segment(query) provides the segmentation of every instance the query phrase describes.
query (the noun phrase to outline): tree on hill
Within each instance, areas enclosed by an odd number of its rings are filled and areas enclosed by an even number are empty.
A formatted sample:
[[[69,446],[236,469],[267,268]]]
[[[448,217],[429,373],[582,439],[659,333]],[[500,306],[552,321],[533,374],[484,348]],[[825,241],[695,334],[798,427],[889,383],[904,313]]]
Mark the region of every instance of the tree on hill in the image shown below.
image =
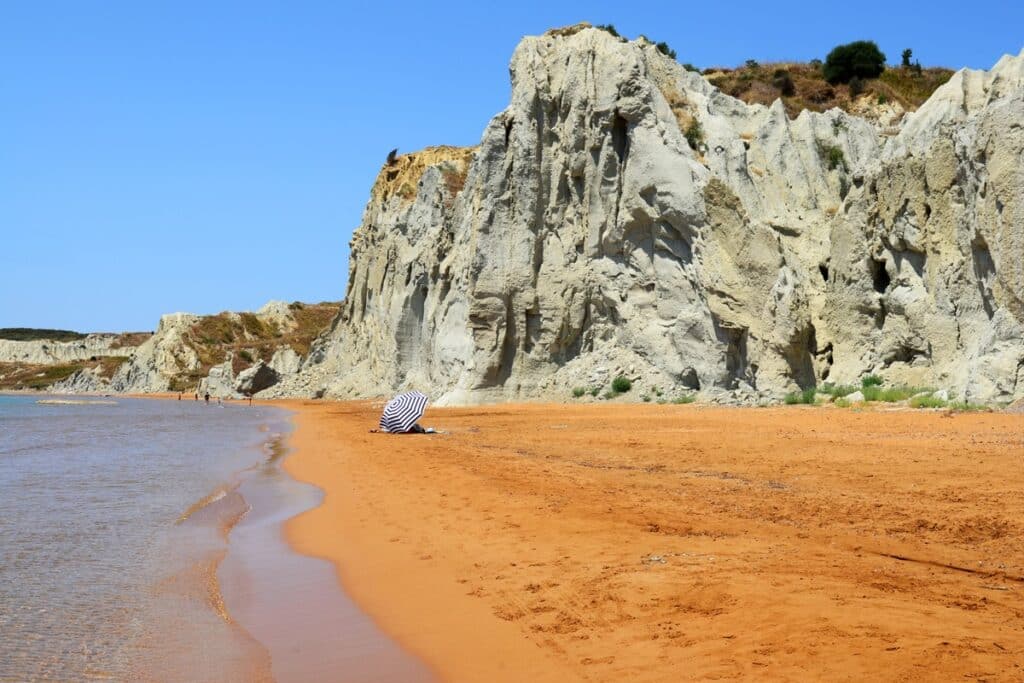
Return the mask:
[[[902,51],[902,61],[901,63],[902,67],[907,68],[911,66],[912,50],[913,49],[907,48]]]
[[[884,72],[885,62],[885,56],[873,41],[857,41],[836,47],[827,55],[822,72],[829,83],[845,83],[856,77],[862,79],[876,78]]]

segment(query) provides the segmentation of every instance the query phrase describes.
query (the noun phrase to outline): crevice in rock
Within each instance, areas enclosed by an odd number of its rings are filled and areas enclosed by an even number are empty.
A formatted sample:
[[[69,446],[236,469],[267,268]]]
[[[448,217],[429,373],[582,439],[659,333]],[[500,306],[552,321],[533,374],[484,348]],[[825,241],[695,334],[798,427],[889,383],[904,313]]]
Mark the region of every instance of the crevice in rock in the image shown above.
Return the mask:
[[[923,358],[930,361],[930,350],[925,350],[913,347],[907,344],[902,344],[884,357],[882,360],[884,368],[888,368],[896,363],[913,364],[916,359]]]
[[[417,357],[420,346],[424,316],[425,302],[428,290],[425,277],[421,277],[416,284],[403,307],[403,312],[395,333],[396,346],[400,368],[411,368],[417,364]]]
[[[556,190],[556,200],[559,206],[569,206],[571,197],[567,176],[567,173],[562,173],[559,178],[558,186]]]
[[[514,123],[514,119],[509,119],[505,121],[504,130],[504,146],[506,150],[508,149],[512,130]]]
[[[447,272],[441,280],[441,287],[440,294],[438,300],[439,303],[444,302],[451,290],[451,279]]]
[[[879,308],[875,315],[874,321],[877,329],[883,329],[887,316],[887,309],[884,300],[879,300]]]
[[[506,301],[506,314],[504,334],[500,364],[498,371],[496,384],[500,386],[504,384],[511,375],[514,362],[518,346],[514,316],[514,308],[513,303],[510,299]]]
[[[816,385],[816,380],[814,366],[814,360],[817,350],[816,331],[813,325],[809,325],[806,329],[800,331],[781,352],[790,369],[790,376],[802,390]]]
[[[820,274],[823,281],[827,282],[829,279],[829,268],[827,260],[825,263],[819,264],[818,269]]]
[[[885,261],[871,258],[869,262],[873,286],[876,292],[881,293],[885,293],[891,284],[891,279],[887,271]]]
[[[976,234],[971,244],[974,273],[976,278],[983,307],[988,318],[992,319],[994,315],[994,308],[992,300],[992,284],[995,274],[995,266],[987,242],[981,234]]]
[[[618,162],[620,166],[624,164],[629,150],[629,145],[628,124],[627,120],[617,113],[614,117],[611,131],[613,148],[616,154]]]
[[[698,391],[701,389],[701,383],[698,375],[695,369],[691,367],[688,367],[680,374],[679,379],[681,384],[688,389]]]
[[[820,377],[822,381],[827,380],[830,374],[832,366],[834,362],[833,353],[833,345],[830,341],[820,350],[815,352],[815,355],[821,368]]]
[[[532,351],[535,345],[540,340],[542,319],[540,311],[532,308],[525,312],[525,327],[524,350],[528,353]]]
[[[712,322],[718,340],[726,346],[725,351],[726,389],[735,389],[741,380],[747,382],[751,387],[756,388],[756,369],[749,364],[747,344],[748,340],[748,329],[744,327],[734,327],[726,323],[721,322],[717,317],[713,317]]]

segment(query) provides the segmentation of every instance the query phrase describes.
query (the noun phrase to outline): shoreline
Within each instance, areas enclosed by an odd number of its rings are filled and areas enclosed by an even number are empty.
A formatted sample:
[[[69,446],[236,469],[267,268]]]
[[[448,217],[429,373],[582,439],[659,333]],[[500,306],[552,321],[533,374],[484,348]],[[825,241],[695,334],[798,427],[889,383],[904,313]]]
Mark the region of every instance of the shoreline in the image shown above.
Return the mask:
[[[292,451],[283,466],[293,478],[312,483],[325,492],[320,505],[288,521],[285,535],[296,552],[330,560],[345,591],[389,634],[446,681],[667,680],[720,677],[831,678],[848,676],[956,677],[1024,668],[1024,637],[1019,613],[1008,602],[1024,579],[1024,553],[1012,542],[1024,510],[1024,473],[1012,468],[1024,443],[1021,416],[989,413],[947,417],[937,412],[831,411],[654,406],[503,405],[429,410],[424,424],[441,427],[447,435],[407,437],[367,433],[375,425],[378,403],[274,400],[295,410]]]
[[[285,530],[290,520],[320,506],[322,490],[292,477],[284,466],[294,452],[295,411],[280,402],[253,403],[253,407],[271,407],[286,413],[292,429],[284,434],[270,435],[263,445],[267,459],[241,472],[237,490],[249,509],[229,530],[227,552],[217,574],[228,617],[268,652],[272,678],[280,683],[330,679],[344,671],[345,680],[405,683],[430,680],[419,662],[400,649],[400,645],[378,630],[337,580],[329,563],[300,553],[288,543]]]

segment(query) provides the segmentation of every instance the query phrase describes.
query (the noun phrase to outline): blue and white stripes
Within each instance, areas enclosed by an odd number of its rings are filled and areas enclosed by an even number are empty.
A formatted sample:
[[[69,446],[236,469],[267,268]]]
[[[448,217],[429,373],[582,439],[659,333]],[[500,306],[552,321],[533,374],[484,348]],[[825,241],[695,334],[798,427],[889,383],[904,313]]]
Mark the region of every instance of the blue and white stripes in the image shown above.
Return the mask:
[[[379,424],[382,431],[393,433],[407,433],[423,415],[427,402],[427,396],[418,391],[412,391],[395,396],[385,406]]]

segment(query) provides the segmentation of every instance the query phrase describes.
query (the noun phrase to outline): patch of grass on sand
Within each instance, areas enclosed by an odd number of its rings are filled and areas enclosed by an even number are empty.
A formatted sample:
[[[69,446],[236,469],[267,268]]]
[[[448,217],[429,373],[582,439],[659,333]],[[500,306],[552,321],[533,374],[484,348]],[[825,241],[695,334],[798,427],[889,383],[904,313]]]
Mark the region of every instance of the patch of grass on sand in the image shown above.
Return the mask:
[[[589,391],[590,395],[595,398],[599,396],[600,392],[600,388],[598,387],[592,387]]]
[[[842,408],[849,408],[852,404],[848,399],[840,397],[836,399],[832,404],[836,406]]]
[[[861,379],[861,384],[862,388],[865,388],[873,386],[881,386],[883,382],[882,378],[873,374],[871,374],[866,376]]]
[[[909,405],[914,408],[941,408],[947,406],[947,401],[932,395],[921,395],[910,398]]]
[[[582,387],[577,387],[572,390],[572,394],[574,398],[580,398],[586,393],[586,389]]]
[[[818,388],[818,391],[832,396],[837,399],[842,398],[859,390],[858,387],[851,385],[841,385],[825,384]]]
[[[871,385],[862,387],[862,391],[866,402],[900,402],[919,394],[927,392],[930,393],[933,389],[925,387],[907,387],[903,386],[895,387],[883,387],[875,385]]]
[[[964,401],[953,401],[948,403],[948,407],[953,410],[959,412],[991,412],[991,407],[981,404],[977,404]]]
[[[695,402],[696,396],[692,394],[684,394],[679,396],[672,400],[672,404],[689,404]]]
[[[783,398],[786,405],[805,404],[815,404],[817,389],[812,387],[799,392],[795,392],[788,394]]]

